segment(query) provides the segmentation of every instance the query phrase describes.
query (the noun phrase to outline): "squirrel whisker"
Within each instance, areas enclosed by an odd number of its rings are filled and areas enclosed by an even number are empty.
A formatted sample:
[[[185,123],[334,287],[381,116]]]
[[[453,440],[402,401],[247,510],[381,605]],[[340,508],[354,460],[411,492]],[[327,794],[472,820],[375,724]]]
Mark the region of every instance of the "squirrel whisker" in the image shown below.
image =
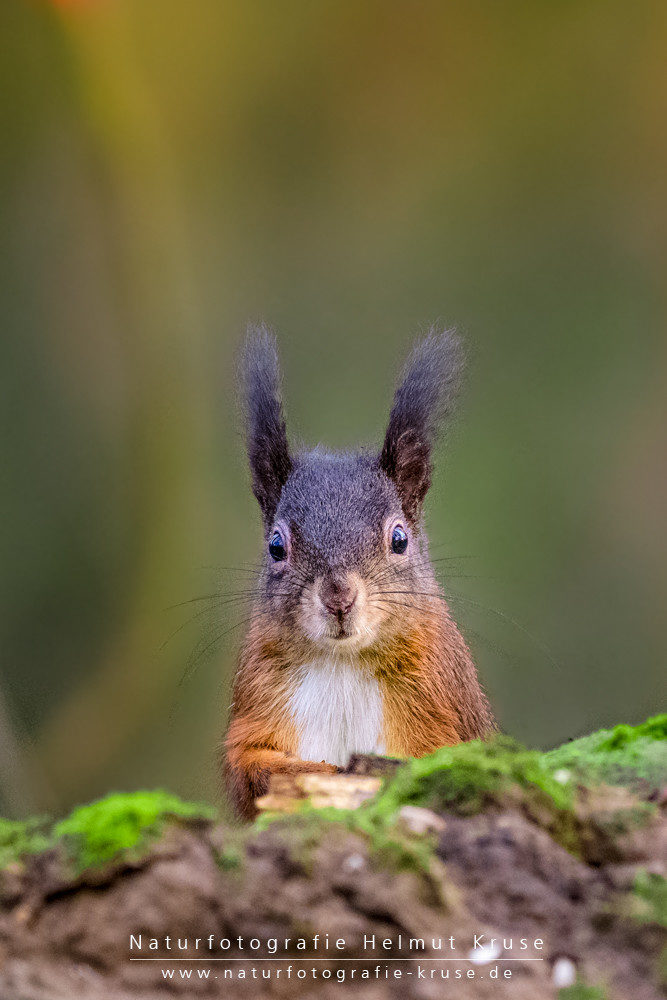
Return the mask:
[[[186,665],[186,668],[177,686],[181,687],[189,678],[205,656],[219,641],[234,630],[242,625],[247,624],[266,616],[268,612],[261,610],[252,613],[220,632],[209,641],[204,647],[200,649],[201,643],[203,639],[197,645],[190,656]]]
[[[508,614],[497,609],[493,608],[459,593],[450,591],[446,596],[447,600],[458,601],[467,604],[476,609],[483,611],[496,617],[513,626],[526,636],[535,646],[542,651],[553,667],[561,671],[563,668],[561,663],[555,658],[550,649],[525,626],[520,622]]]
[[[257,565],[251,566],[240,566],[234,567],[228,566],[207,565],[198,567],[201,570],[210,571],[218,573],[227,572],[239,572],[251,574],[259,576],[263,573],[263,568]]]

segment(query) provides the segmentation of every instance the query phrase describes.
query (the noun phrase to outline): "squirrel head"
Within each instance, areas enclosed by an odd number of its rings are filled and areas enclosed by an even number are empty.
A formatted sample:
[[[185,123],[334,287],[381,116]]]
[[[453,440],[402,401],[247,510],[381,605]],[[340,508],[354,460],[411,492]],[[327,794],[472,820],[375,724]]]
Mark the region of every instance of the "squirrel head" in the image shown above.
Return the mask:
[[[290,634],[317,648],[342,654],[373,646],[398,633],[406,610],[417,609],[438,592],[428,555],[422,523],[423,502],[431,481],[433,444],[442,421],[451,413],[462,369],[460,340],[450,331],[432,332],[415,346],[399,379],[382,448],[376,453],[332,454],[319,449],[294,455],[289,446],[281,398],[281,377],[275,337],[267,327],[250,328],[242,356],[241,375],[247,419],[247,443],[253,490],[260,507],[264,525],[265,549],[260,598],[265,610],[290,629]]]

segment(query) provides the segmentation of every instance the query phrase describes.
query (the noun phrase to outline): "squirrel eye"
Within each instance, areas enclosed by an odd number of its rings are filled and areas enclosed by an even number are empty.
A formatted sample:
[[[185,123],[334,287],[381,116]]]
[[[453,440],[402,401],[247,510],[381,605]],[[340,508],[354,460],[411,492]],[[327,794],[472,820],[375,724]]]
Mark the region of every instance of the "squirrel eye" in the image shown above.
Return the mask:
[[[402,526],[398,525],[393,529],[391,543],[392,551],[396,554],[404,554],[408,545],[408,538],[407,534]]]
[[[269,553],[274,561],[284,561],[287,557],[287,551],[284,539],[280,531],[275,530],[271,538],[269,544]]]

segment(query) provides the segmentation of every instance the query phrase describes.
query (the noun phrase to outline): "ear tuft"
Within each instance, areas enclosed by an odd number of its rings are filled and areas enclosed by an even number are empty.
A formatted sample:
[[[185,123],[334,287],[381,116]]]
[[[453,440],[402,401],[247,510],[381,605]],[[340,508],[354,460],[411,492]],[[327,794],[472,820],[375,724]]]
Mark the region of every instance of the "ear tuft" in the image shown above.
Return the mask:
[[[258,326],[249,326],[241,357],[240,374],[247,419],[247,447],[252,479],[252,487],[261,509],[265,525],[270,526],[273,521],[283,487],[292,470],[292,466],[281,399],[281,375],[275,335],[271,329],[262,324]]]
[[[395,394],[380,460],[381,469],[395,482],[406,517],[413,523],[419,519],[424,498],[430,485],[432,472],[431,453],[438,430],[442,422],[452,413],[463,370],[463,353],[461,343],[454,331],[437,332],[433,327],[427,337],[416,345],[407,361]]]

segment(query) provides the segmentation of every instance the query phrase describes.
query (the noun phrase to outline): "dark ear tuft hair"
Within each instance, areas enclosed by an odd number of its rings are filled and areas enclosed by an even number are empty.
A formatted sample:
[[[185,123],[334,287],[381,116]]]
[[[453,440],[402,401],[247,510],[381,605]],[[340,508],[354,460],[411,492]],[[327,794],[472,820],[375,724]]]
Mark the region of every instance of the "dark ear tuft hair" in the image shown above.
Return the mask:
[[[433,327],[427,337],[416,345],[407,362],[395,395],[380,460],[380,467],[395,483],[406,517],[413,523],[419,519],[424,498],[430,485],[432,472],[431,453],[439,425],[452,412],[463,369],[463,354],[460,340],[453,331],[437,332]]]
[[[247,417],[247,447],[252,479],[252,488],[260,506],[266,527],[270,526],[273,521],[283,487],[292,469],[280,391],[281,375],[275,336],[269,328],[262,324],[256,327],[249,326],[241,360],[241,380]]]

